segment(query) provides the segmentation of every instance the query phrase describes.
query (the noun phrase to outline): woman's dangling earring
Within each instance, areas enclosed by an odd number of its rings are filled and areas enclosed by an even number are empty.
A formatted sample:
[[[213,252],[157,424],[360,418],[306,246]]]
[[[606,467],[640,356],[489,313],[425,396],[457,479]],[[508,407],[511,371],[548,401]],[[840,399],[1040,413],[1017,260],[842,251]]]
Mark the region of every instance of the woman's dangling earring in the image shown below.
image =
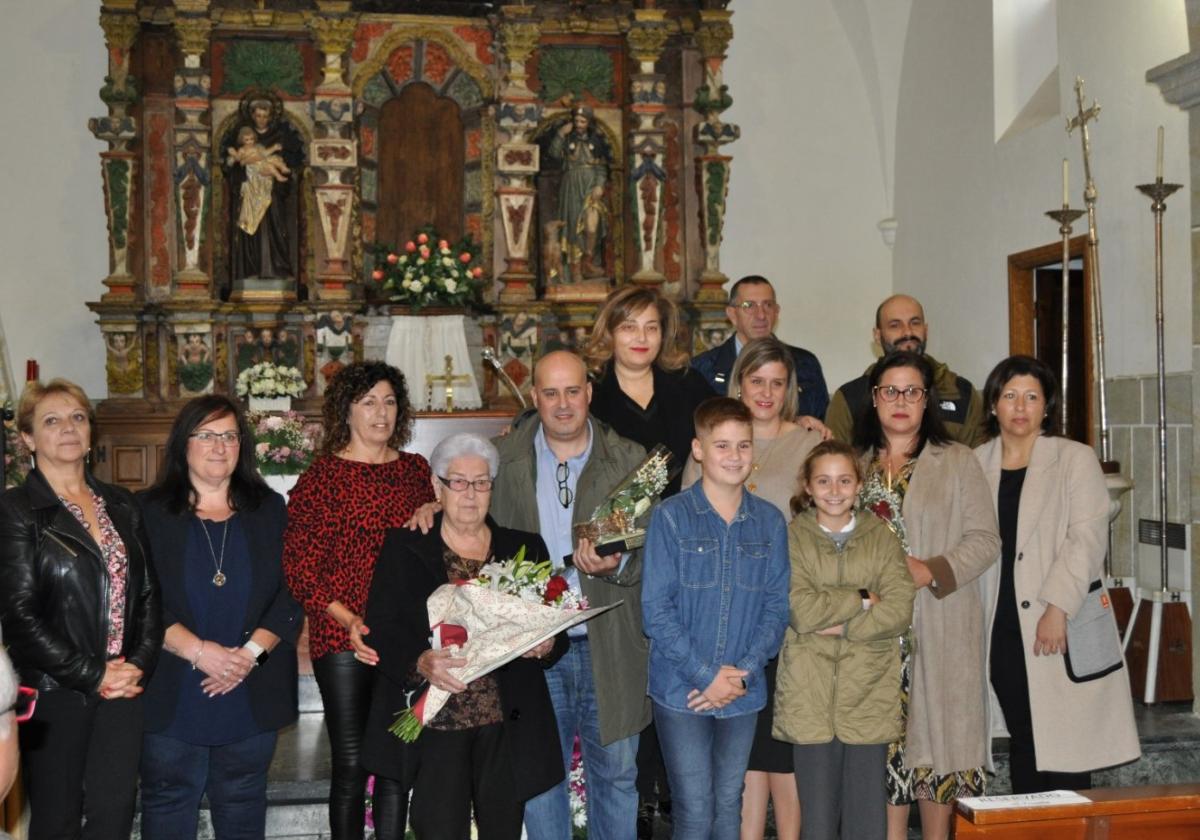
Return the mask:
[[[31,451],[30,454],[30,466],[31,470],[35,469],[37,468],[35,452]]]

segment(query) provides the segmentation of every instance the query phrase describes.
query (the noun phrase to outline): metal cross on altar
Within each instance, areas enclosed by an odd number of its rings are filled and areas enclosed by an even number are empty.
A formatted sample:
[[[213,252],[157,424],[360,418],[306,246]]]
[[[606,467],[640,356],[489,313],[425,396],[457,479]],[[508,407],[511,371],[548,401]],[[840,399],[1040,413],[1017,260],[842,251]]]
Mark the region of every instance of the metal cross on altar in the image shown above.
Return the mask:
[[[454,375],[453,356],[447,354],[444,358],[444,373],[441,375],[427,374],[425,380],[427,391],[429,395],[429,400],[432,406],[432,390],[435,384],[444,384],[445,404],[445,411],[449,412],[453,411],[454,388],[456,384],[468,384],[472,378],[466,374]]]

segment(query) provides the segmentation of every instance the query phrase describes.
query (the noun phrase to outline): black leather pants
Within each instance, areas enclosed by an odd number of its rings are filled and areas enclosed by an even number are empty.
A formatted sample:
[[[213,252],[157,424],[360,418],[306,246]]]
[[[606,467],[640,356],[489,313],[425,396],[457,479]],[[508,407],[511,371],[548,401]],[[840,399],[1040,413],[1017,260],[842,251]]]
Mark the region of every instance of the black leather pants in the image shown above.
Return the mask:
[[[371,697],[371,669],[354,659],[351,651],[324,655],[313,662],[314,674],[322,696],[325,721],[331,744],[331,781],[329,803],[331,840],[361,840],[364,836],[364,803],[367,772],[360,766],[360,753]],[[407,809],[390,802],[375,811],[376,830],[383,836],[402,836]],[[380,826],[381,819],[399,826]],[[386,800],[391,791],[382,791]]]

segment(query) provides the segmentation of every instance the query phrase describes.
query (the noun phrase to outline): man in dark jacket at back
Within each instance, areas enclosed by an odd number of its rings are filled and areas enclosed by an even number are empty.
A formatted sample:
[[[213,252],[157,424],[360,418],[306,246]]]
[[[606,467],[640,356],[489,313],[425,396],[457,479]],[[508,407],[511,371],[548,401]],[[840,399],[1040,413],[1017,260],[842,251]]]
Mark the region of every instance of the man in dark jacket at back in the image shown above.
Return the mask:
[[[699,355],[692,361],[692,367],[702,374],[718,395],[727,395],[729,384],[728,380],[737,357],[744,345],[751,340],[773,335],[779,317],[780,307],[776,300],[773,286],[764,276],[750,275],[740,279],[730,289],[726,314],[736,333],[722,344]],[[830,400],[820,363],[814,354],[805,349],[788,345],[795,363],[799,393],[797,414],[823,418]]]
[[[898,350],[912,351],[924,356],[933,368],[935,386],[943,419],[950,437],[972,448],[982,442],[983,412],[982,397],[969,380],[954,373],[947,366],[925,353],[928,331],[922,305],[915,298],[902,294],[896,294],[884,300],[877,309],[874,337],[885,354]],[[836,439],[849,443],[853,442],[855,425],[864,412],[873,405],[868,379],[874,367],[874,362],[862,376],[843,385],[835,392],[824,420]]]

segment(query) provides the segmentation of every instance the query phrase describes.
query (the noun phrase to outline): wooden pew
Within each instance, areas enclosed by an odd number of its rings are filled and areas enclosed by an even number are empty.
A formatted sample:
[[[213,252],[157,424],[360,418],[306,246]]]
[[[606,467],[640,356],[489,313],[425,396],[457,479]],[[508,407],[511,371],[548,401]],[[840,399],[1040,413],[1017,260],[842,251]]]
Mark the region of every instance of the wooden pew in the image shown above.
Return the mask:
[[[1079,792],[1091,802],[1084,804],[1048,805],[999,809],[973,809],[960,802],[956,807],[954,838],[986,838],[990,840],[1128,840],[1146,838],[1200,838],[1200,783],[1115,788],[1100,788]]]

